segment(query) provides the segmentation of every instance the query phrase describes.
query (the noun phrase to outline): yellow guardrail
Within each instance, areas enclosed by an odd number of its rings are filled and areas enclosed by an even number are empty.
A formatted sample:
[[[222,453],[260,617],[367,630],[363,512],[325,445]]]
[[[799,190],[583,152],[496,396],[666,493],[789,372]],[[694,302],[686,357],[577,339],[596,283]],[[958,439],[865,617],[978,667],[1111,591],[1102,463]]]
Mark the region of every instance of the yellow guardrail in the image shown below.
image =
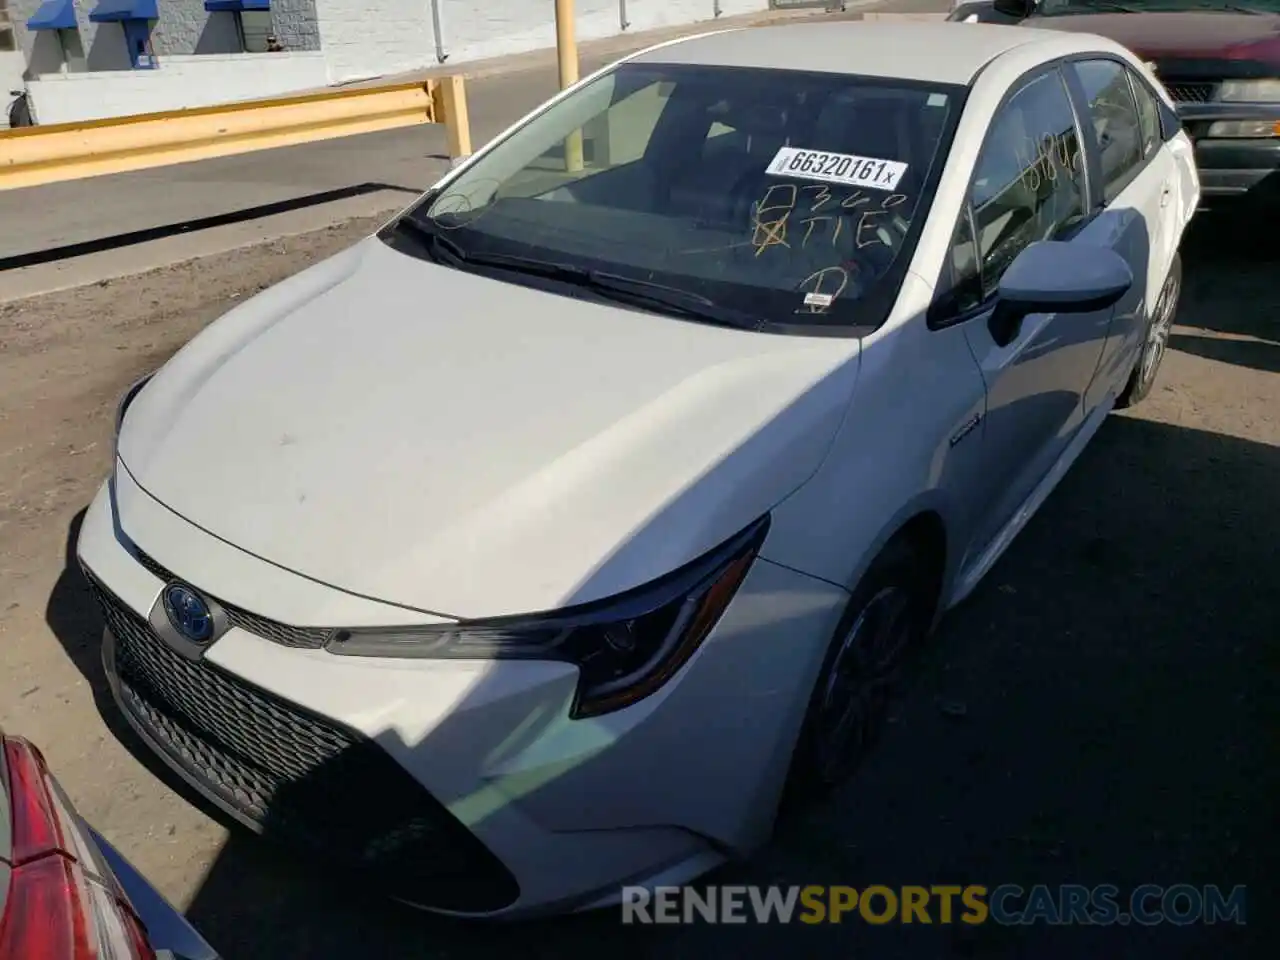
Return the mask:
[[[91,121],[22,128],[0,132],[0,191],[89,177],[126,172],[422,124],[440,123],[445,127],[450,157],[459,158],[472,153],[463,78],[447,77],[390,86],[328,92]]]

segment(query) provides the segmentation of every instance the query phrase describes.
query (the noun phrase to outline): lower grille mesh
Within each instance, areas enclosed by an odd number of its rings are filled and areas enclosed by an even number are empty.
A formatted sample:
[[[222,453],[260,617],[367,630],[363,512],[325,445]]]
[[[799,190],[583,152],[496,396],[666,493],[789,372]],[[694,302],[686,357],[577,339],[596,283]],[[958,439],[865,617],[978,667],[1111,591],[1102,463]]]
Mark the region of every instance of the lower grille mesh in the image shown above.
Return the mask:
[[[1175,102],[1191,103],[1206,103],[1211,102],[1216,98],[1217,84],[1210,82],[1190,82],[1166,81],[1164,85]]]
[[[148,624],[88,574],[89,583],[115,641],[114,670],[120,703],[147,736],[207,793],[261,831],[370,872],[373,879],[395,896],[420,905],[467,912],[488,912],[510,905],[519,893],[514,878],[499,860],[374,742],[310,714],[205,662],[188,661],[163,642]]]

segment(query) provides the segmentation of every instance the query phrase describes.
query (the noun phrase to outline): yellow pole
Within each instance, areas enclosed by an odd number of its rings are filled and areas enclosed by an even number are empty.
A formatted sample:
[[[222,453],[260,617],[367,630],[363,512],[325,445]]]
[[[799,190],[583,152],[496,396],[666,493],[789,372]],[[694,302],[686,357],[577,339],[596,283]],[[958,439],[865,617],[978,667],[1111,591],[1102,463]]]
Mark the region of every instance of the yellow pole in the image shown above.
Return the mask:
[[[579,80],[579,67],[574,18],[574,0],[555,0],[555,20],[560,88],[564,90]],[[577,172],[583,170],[583,151],[582,132],[579,128],[567,137],[564,144],[565,166],[567,172]]]
[[[451,160],[460,160],[471,156],[472,149],[464,79],[461,75],[442,77],[434,89],[440,97],[436,102],[443,106],[443,122],[445,126],[449,155]],[[436,122],[440,122],[439,114],[435,116]]]

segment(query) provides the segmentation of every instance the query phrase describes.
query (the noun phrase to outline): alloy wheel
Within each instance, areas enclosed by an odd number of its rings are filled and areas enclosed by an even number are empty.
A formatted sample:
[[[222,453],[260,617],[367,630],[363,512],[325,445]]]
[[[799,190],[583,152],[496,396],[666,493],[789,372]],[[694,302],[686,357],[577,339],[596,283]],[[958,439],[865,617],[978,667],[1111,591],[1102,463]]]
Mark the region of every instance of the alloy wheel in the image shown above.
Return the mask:
[[[914,631],[913,596],[903,585],[886,586],[871,597],[840,639],[822,694],[816,732],[817,760],[822,779],[828,783],[839,782],[852,770],[873,742],[884,721],[892,694]]]
[[[1141,360],[1140,376],[1143,383],[1147,383],[1155,376],[1166,350],[1176,311],[1180,289],[1180,282],[1176,273],[1169,277],[1160,295],[1148,333]]]

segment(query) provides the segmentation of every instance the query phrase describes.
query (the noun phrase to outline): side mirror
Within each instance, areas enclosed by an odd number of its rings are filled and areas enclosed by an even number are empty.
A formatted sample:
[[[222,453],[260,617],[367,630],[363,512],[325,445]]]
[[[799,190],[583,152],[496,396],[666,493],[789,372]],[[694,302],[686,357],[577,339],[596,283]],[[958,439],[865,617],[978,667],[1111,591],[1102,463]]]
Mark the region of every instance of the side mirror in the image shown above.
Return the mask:
[[[1111,248],[1059,241],[1039,241],[1031,244],[1017,256],[1003,275],[999,285],[996,305],[989,322],[992,337],[999,346],[1007,345],[1017,337],[1022,321],[1029,315],[1039,313],[1085,313],[1103,310],[1115,305],[1132,287],[1134,278],[1128,262]]]
[[[1020,20],[1027,17],[1033,12],[1036,5],[1035,0],[994,0],[993,9],[997,12]]]

